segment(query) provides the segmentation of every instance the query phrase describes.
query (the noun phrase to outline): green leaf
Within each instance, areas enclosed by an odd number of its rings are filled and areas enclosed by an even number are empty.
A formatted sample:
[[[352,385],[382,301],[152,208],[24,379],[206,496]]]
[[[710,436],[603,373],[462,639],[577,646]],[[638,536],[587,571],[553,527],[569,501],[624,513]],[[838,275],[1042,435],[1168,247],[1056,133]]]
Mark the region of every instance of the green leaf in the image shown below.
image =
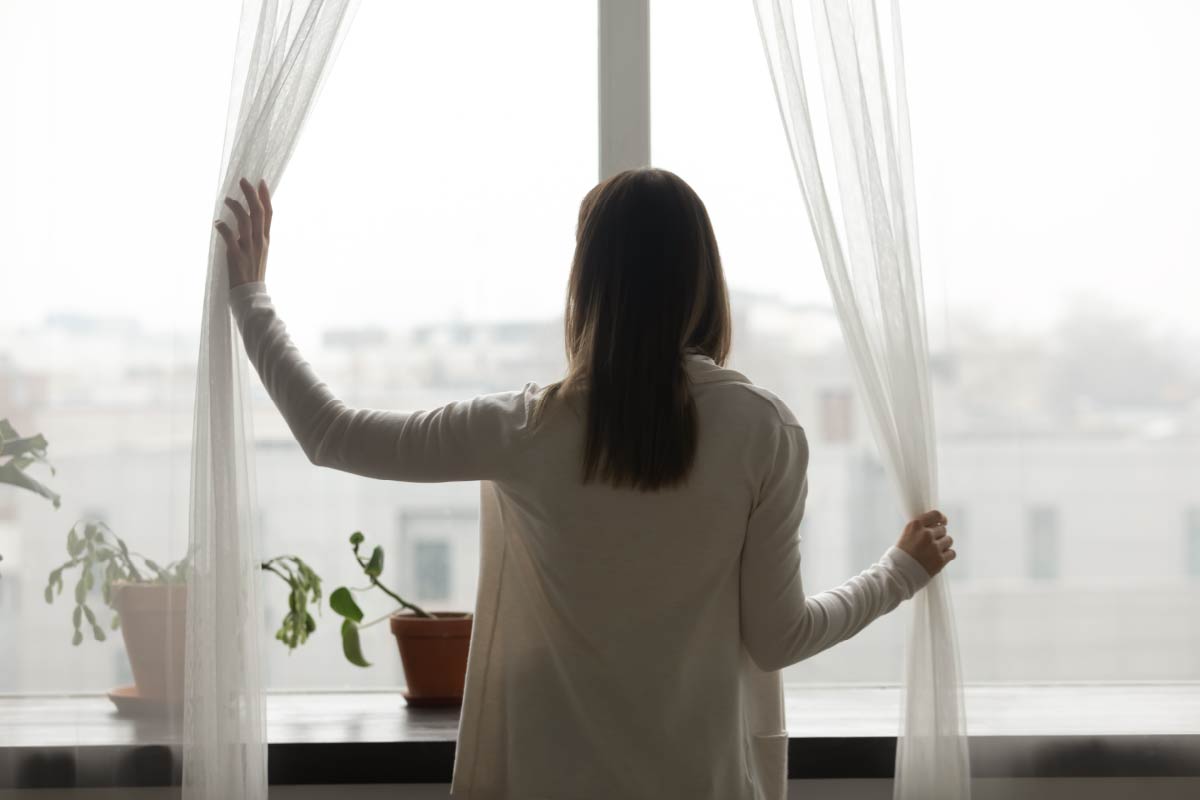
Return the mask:
[[[274,637],[292,650],[305,642],[311,630],[315,628],[315,620],[310,627],[309,603],[317,603],[320,599],[320,577],[298,556],[283,555],[274,557],[260,564],[261,569],[278,577],[288,588],[287,600],[289,609]],[[338,605],[351,615],[357,607],[352,601],[339,596]]]
[[[72,638],[72,644],[76,646],[81,644],[83,640],[83,636],[81,631],[76,630]]]
[[[301,581],[302,585],[307,587],[313,601],[318,603],[321,598],[321,578],[310,566],[297,557],[296,561],[297,569],[301,577]]]
[[[44,457],[48,444],[42,433],[27,437],[8,437],[0,433],[0,456],[10,456],[17,457],[29,453],[40,459]],[[10,425],[6,432],[15,434]]]
[[[353,545],[357,545],[361,544],[364,540],[364,535],[360,532],[354,532],[350,537],[350,543]]]
[[[363,612],[354,599],[349,589],[345,587],[339,587],[330,595],[329,602],[333,611],[346,619],[355,623],[361,622],[363,618]]]
[[[311,614],[306,613],[305,618],[305,636],[312,634],[316,629],[316,622]]]
[[[377,577],[383,572],[384,556],[384,552],[382,546],[376,546],[373,551],[370,560],[364,569],[365,573],[371,577]]]
[[[35,493],[49,499],[55,508],[59,508],[61,504],[61,499],[59,495],[48,488],[22,471],[18,461],[12,460],[0,466],[0,483],[9,484]]]
[[[68,545],[75,555],[49,572],[44,597],[50,602],[64,590],[64,572],[78,568],[78,581],[73,585],[75,600],[72,616],[73,627],[79,636],[73,636],[73,642],[78,645],[85,637],[82,629],[85,624],[90,627],[93,639],[105,642],[110,626],[113,631],[120,629],[120,621],[113,607],[113,583],[121,580],[163,582],[164,575],[147,576],[137,571],[130,562],[131,555],[125,543],[102,522],[81,520],[68,533]],[[88,600],[93,590],[98,590],[111,618],[109,623],[103,625],[98,618],[98,612],[89,605]]]
[[[9,463],[19,470],[24,470],[36,462],[35,458],[31,456],[19,456],[11,459]]]
[[[69,555],[73,558],[78,557],[84,549],[84,541],[77,533],[74,527],[68,531],[67,544],[67,550]]]
[[[341,630],[344,656],[353,664],[360,667],[369,667],[370,663],[366,661],[362,653],[358,627],[348,619],[343,622]]]

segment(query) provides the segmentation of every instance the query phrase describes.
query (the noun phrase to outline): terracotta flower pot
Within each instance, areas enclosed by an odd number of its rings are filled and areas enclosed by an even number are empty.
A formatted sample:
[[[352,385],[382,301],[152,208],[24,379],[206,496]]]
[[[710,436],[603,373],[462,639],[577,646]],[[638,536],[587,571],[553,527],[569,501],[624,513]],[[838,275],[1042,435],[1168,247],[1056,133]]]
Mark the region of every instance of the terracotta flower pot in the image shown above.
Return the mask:
[[[139,698],[146,701],[175,705],[181,703],[184,691],[184,672],[186,617],[186,586],[182,584],[148,584],[117,582],[112,585],[113,604],[120,618],[120,626]]]
[[[390,619],[390,628],[397,640],[407,684],[403,694],[408,704],[415,706],[450,706],[461,705],[463,694],[473,614],[460,612],[433,612],[434,618],[423,618],[411,613],[393,614]]]

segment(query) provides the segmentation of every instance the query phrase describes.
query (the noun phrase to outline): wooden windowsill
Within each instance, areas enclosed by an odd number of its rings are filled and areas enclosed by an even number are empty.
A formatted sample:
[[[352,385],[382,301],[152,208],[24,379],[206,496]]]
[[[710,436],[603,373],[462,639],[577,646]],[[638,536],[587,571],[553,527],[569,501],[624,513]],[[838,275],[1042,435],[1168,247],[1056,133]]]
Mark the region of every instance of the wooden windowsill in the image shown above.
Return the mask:
[[[1200,683],[976,686],[966,690],[973,774],[980,777],[1099,777],[1200,776]],[[276,784],[450,782],[459,716],[458,709],[410,709],[398,692],[272,692],[267,699],[270,782]],[[121,718],[106,697],[93,695],[0,696],[0,788],[162,786],[179,782],[178,720]],[[888,778],[893,772],[899,715],[899,688],[793,685],[786,688],[790,778]]]

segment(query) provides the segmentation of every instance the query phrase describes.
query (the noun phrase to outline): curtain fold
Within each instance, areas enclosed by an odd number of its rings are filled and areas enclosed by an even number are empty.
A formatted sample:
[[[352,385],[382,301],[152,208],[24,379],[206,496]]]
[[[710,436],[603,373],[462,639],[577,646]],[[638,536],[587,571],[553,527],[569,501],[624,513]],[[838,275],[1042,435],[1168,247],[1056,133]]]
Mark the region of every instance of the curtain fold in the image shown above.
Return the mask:
[[[881,454],[899,492],[905,512],[911,519],[937,505],[937,472],[910,132],[898,3],[894,0],[883,15],[873,0],[809,0],[811,29],[798,28],[792,0],[754,0],[756,17],[789,148],[858,385]],[[970,768],[959,660],[951,596],[941,573],[911,601],[894,789],[896,800],[960,800],[970,796]],[[800,52],[807,47],[816,52],[824,103],[823,108],[810,108]],[[824,114],[828,138],[818,140],[813,117]],[[836,182],[827,185],[825,175],[832,172]]]
[[[256,589],[259,577],[254,528],[254,469],[248,375],[240,341],[228,310],[228,277],[220,237],[211,231],[194,409],[189,526],[189,558],[183,746],[183,796],[189,800],[267,797],[266,741],[260,642],[262,617]],[[221,170],[213,216],[237,226],[223,200],[228,195],[241,196],[236,182],[244,176],[256,183],[263,177],[274,193],[298,139],[301,128],[351,18],[357,0],[244,0],[238,35]]]

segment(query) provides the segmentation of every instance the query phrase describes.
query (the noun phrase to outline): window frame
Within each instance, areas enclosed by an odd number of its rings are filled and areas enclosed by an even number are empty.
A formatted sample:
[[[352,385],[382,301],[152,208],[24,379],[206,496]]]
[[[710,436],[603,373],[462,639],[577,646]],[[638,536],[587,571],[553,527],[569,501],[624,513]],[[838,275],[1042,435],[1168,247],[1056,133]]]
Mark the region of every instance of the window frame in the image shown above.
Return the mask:
[[[603,180],[625,169],[647,166],[651,163],[650,74],[650,31],[649,0],[597,0],[598,46],[598,156],[599,180]]]

